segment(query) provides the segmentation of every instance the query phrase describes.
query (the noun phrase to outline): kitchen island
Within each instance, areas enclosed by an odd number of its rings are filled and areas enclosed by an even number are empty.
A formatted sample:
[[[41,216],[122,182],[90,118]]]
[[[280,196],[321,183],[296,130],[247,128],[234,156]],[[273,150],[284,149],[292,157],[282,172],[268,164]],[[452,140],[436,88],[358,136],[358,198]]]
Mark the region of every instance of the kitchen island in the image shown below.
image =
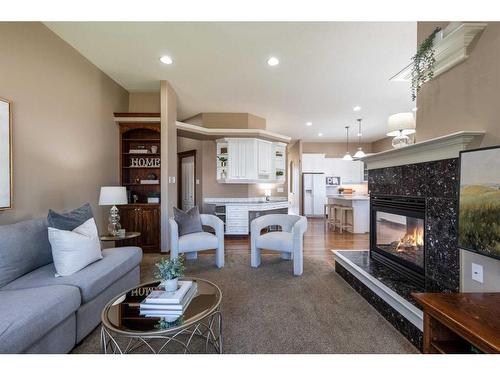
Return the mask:
[[[361,195],[335,194],[337,195],[328,195],[328,203],[337,205],[341,206],[345,206],[352,207],[353,211],[353,217],[352,215],[353,223],[353,229],[346,229],[349,231],[356,234],[369,232],[369,196]]]
[[[250,231],[250,222],[255,218],[266,214],[277,213],[288,214],[289,202],[285,199],[274,198],[267,202],[264,197],[260,198],[205,198],[204,202],[207,212],[217,215],[225,224],[225,234],[230,235],[248,235]]]

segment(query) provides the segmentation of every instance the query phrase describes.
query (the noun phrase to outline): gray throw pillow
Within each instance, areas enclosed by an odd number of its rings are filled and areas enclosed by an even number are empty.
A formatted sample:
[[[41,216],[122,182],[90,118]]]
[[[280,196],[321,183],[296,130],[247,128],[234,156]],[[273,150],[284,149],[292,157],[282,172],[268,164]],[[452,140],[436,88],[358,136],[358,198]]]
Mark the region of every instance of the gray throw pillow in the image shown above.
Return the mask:
[[[178,230],[179,236],[181,236],[192,233],[203,232],[200,215],[197,205],[186,212],[180,210],[175,207],[173,209],[174,215],[174,219],[178,226]]]
[[[47,218],[48,222],[48,226],[54,228],[61,230],[72,231],[78,227],[91,218],[93,218],[93,214],[89,203],[87,203],[82,206],[69,212],[62,213],[58,213],[50,209]]]

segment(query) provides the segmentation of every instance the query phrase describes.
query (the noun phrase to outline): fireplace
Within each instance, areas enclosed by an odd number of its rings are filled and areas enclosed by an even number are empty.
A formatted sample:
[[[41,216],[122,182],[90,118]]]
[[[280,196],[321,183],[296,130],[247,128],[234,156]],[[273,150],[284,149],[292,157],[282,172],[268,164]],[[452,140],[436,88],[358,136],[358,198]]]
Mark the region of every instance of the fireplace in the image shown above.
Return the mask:
[[[371,196],[370,237],[370,255],[374,259],[397,271],[402,275],[421,285],[425,283],[425,200],[420,198],[389,196]]]

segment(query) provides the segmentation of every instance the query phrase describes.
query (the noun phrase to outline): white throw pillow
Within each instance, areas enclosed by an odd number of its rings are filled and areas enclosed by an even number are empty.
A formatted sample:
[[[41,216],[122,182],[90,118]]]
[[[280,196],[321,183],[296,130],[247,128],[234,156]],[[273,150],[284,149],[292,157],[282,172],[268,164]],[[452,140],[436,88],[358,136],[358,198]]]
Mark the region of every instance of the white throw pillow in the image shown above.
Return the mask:
[[[54,264],[57,272],[56,277],[61,276],[68,276],[84,268],[91,263],[102,258],[100,242],[96,225],[94,219],[90,218],[82,224],[71,231],[62,230],[51,227],[48,228],[48,233],[49,241],[51,245]]]

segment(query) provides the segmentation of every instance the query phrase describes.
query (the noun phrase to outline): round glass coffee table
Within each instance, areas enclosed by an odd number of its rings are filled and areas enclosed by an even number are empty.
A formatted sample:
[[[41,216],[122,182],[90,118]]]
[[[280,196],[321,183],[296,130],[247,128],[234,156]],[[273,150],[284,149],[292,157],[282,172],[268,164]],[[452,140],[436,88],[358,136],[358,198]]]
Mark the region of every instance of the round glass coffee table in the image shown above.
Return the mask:
[[[159,281],[142,284],[125,292],[111,300],[105,307],[102,313],[101,344],[102,353],[124,354],[129,353],[196,353],[201,352],[222,354],[222,315],[220,310],[221,306],[222,294],[218,286],[209,281],[196,278],[185,278],[181,280],[191,280],[197,283],[197,292],[182,316],[173,322],[157,317],[146,317],[140,314],[140,304],[152,290],[159,288]]]

